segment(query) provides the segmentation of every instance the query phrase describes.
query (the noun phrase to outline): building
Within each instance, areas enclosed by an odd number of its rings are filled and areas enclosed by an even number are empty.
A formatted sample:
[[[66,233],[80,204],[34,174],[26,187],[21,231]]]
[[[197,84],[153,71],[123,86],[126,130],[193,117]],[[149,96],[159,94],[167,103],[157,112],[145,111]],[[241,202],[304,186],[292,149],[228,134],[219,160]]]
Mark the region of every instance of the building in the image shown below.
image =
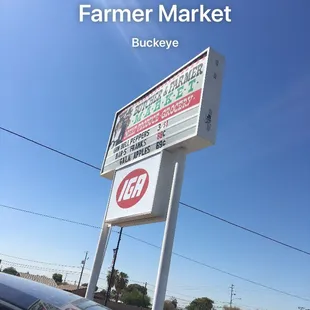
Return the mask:
[[[67,284],[61,284],[57,286],[59,287],[58,288],[71,293],[75,294],[79,296],[84,297],[86,293],[87,287],[83,287],[77,288],[77,285]]]
[[[28,272],[26,273],[19,273],[19,276],[22,278],[30,280],[43,284],[54,287],[57,287],[57,283],[51,278],[45,277],[47,276],[37,275],[33,275]]]

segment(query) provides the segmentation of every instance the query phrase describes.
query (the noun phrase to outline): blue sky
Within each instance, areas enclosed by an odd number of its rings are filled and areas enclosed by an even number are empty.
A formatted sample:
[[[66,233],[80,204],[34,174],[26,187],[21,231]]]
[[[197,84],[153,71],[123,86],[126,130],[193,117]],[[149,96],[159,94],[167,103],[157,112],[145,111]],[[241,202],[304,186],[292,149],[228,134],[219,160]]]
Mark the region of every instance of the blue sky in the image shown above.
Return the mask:
[[[22,1],[2,0],[0,4],[0,108],[0,126],[20,133],[98,166],[101,165],[115,111],[126,104],[210,45],[227,57],[216,145],[188,156],[181,201],[309,251],[310,155],[309,95],[310,83],[310,48],[307,30],[310,26],[307,10],[310,6],[308,0],[290,1],[246,1],[214,0],[204,3],[212,7],[231,6],[233,23],[227,24],[157,24],[154,19],[152,23],[143,25],[78,23],[78,5],[83,3],[110,6],[113,1],[46,1],[38,0]],[[0,132],[0,204],[16,207],[100,226],[109,194],[110,181],[100,178],[97,171],[43,149],[4,132]],[[181,206],[178,221],[174,248],[175,252],[220,269],[309,299],[309,256],[288,249]],[[99,230],[1,208],[0,225],[0,253],[28,259],[78,267],[87,249],[90,255],[83,281],[87,281],[97,244]],[[234,302],[244,309],[295,309],[299,306],[310,307],[310,303],[262,288],[173,255],[167,294],[180,298],[180,304],[202,295],[212,298],[220,305],[229,300],[229,287],[233,282],[239,299]],[[158,249],[125,236],[122,240],[116,267],[128,273],[132,281],[148,282],[151,296],[155,285],[159,253]],[[180,47],[174,50],[146,49],[133,50],[129,43],[131,36],[150,38],[179,39]],[[164,223],[124,229],[125,233],[157,245],[161,245]],[[41,267],[78,272],[67,276],[70,281],[77,281],[79,269],[35,263],[0,255],[1,259],[31,266],[24,269],[34,273],[53,273],[33,269]],[[117,235],[112,233],[107,255],[102,269],[103,277],[111,262],[112,250],[116,245]],[[114,2],[116,7],[138,7],[142,4],[137,0]],[[177,1],[181,7],[197,7],[199,1]],[[143,7],[153,8],[158,5],[155,1],[144,1]],[[98,286],[106,287],[105,281],[101,281]],[[173,1],[163,1],[167,6]]]

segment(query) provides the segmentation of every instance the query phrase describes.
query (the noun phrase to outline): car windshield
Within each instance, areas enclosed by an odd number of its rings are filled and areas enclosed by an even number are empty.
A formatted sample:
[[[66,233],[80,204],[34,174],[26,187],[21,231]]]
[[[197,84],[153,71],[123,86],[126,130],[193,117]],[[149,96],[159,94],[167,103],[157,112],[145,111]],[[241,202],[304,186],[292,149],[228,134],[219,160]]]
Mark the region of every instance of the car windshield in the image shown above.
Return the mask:
[[[45,309],[53,307],[53,309],[59,309],[66,305],[71,303],[76,300],[80,299],[80,297],[65,291],[60,290],[56,288],[45,285],[32,281],[13,276],[0,273],[0,277],[1,281],[0,286],[0,296],[6,297],[8,301],[14,301],[16,306],[24,308],[29,308],[31,304],[31,309],[38,310]],[[39,300],[41,303],[40,305]]]
[[[37,302],[32,306],[28,309],[31,310],[81,310],[87,310],[85,309],[97,310],[110,309],[106,307],[89,300],[83,298],[79,298],[79,299],[71,303],[61,307],[56,307],[46,302],[41,300]]]
[[[72,305],[73,305],[77,308],[81,310],[91,309],[92,310],[97,310],[110,309],[106,307],[102,305],[101,305],[89,300],[82,298],[73,302]]]
[[[40,300],[34,304],[34,305],[29,308],[29,310],[60,310],[60,308],[54,306],[41,300]]]

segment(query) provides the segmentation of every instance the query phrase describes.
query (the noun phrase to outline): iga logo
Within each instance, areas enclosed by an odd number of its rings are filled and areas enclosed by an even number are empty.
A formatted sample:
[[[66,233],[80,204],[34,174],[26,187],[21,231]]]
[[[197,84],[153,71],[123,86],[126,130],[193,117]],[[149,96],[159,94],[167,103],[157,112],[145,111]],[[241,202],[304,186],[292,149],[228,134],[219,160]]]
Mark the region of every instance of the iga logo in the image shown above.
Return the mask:
[[[116,201],[119,207],[125,209],[130,208],[137,204],[142,198],[146,192],[149,184],[149,176],[146,170],[140,168],[132,171],[123,179],[119,186],[117,190],[116,197]]]

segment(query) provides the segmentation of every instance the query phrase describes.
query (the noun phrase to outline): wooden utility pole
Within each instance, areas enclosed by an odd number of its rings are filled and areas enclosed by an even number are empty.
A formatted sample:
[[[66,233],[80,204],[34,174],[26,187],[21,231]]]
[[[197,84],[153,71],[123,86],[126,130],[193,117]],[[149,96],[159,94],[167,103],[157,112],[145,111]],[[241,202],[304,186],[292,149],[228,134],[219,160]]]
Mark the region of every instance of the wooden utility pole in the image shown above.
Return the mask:
[[[233,296],[235,295],[234,290],[234,285],[232,284],[230,288],[230,310],[232,308]]]
[[[123,227],[121,227],[119,232],[119,236],[116,249],[113,250],[114,252],[112,267],[111,271],[107,290],[106,295],[106,297],[104,302],[104,306],[106,306],[108,301],[110,297],[112,280],[115,269],[115,264],[117,257],[118,252],[121,239],[122,235]]]
[[[86,251],[85,259],[82,261],[82,267],[79,280],[78,284],[77,289],[79,289],[81,282],[81,281],[83,274],[86,262],[88,258],[88,251]]]
[[[147,290],[147,281],[145,284],[145,291],[143,293],[143,306],[146,307],[145,300],[145,296],[147,293],[146,294]]]

